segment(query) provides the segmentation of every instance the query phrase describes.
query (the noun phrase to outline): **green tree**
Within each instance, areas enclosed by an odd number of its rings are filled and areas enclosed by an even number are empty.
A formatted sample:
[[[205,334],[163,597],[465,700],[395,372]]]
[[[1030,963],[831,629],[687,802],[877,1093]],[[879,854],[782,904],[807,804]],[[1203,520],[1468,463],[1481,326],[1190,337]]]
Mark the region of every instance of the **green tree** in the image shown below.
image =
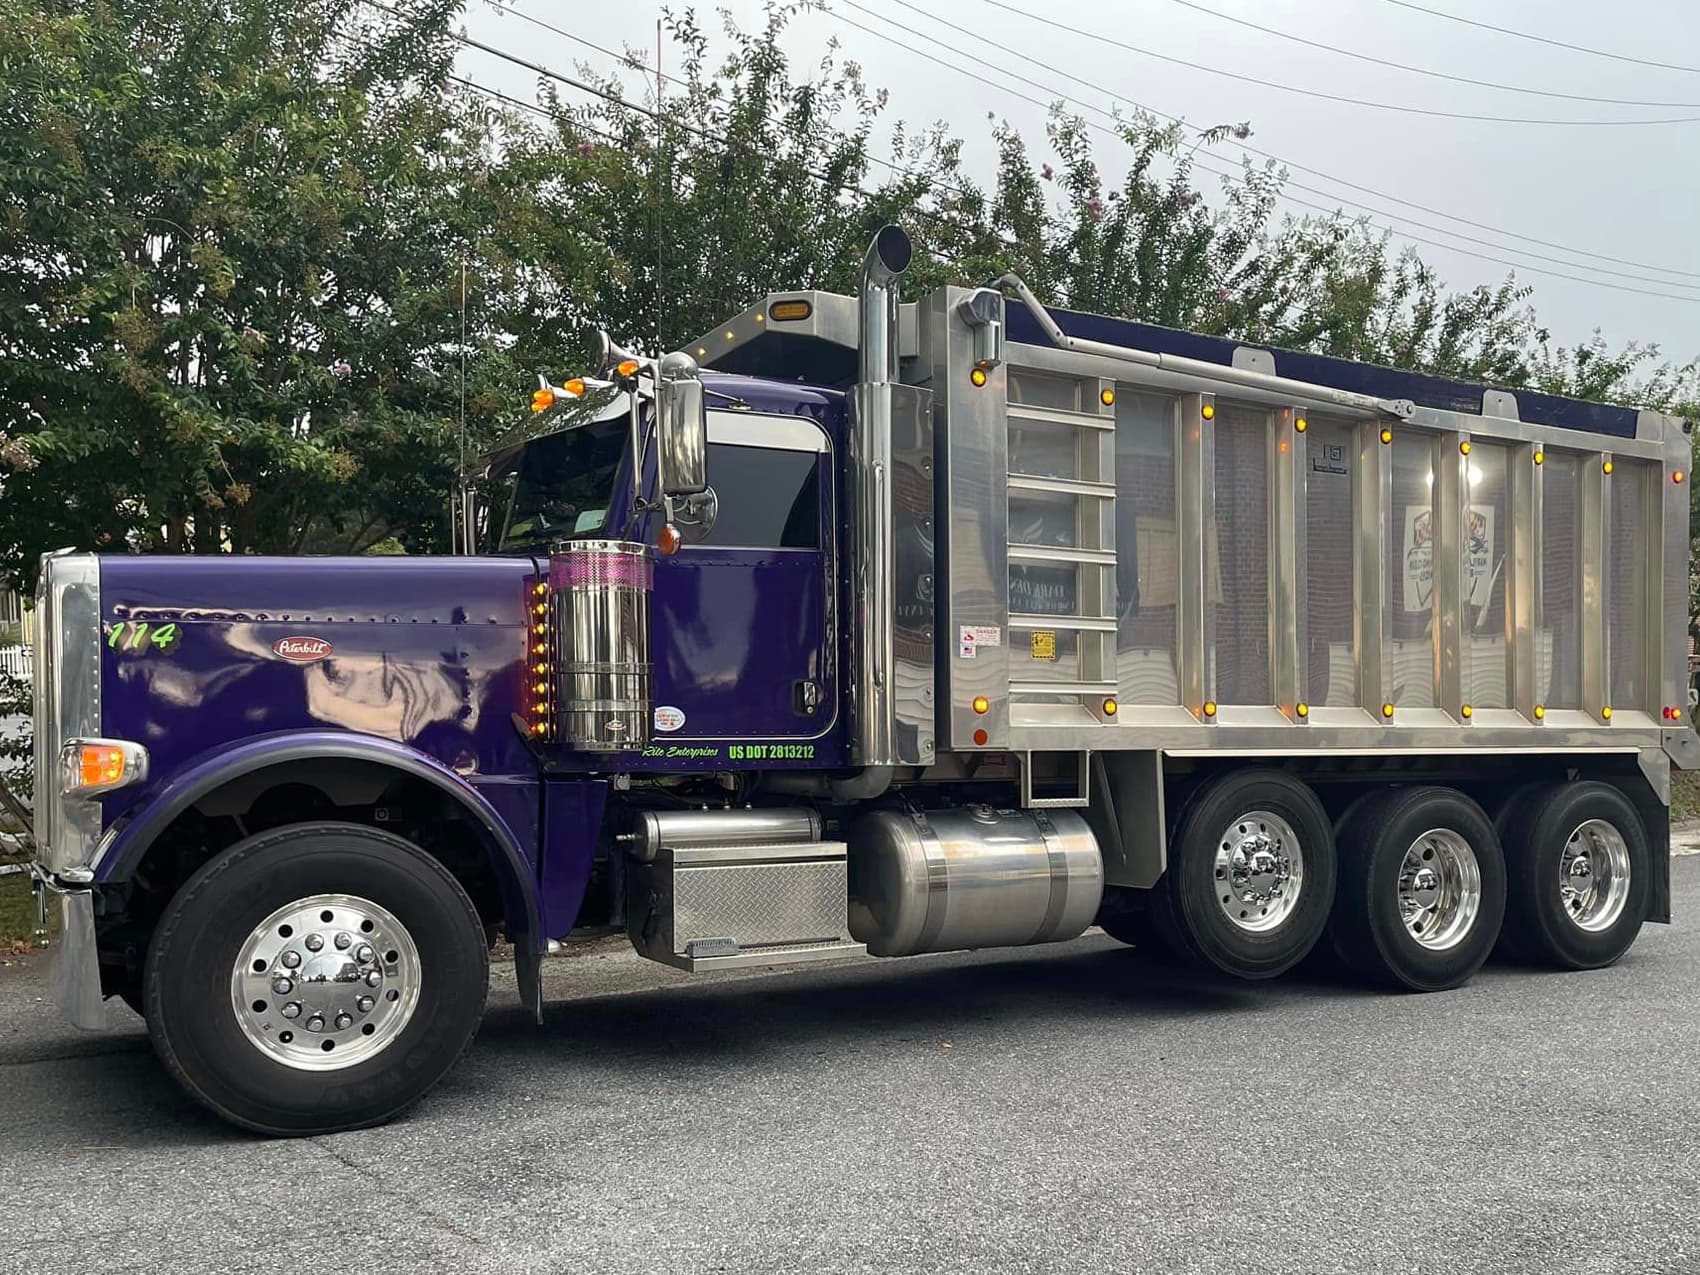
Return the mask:
[[[445,498],[455,475],[462,313],[459,261],[468,260],[469,416],[478,437],[489,435],[494,385],[512,402],[515,319],[528,325],[546,305],[558,314],[582,303],[604,259],[578,237],[542,227],[525,155],[496,152],[489,106],[443,89],[453,53],[450,0],[415,5],[401,23],[347,0],[0,0],[0,468],[0,551],[10,577],[26,584],[36,552],[60,544],[149,551],[358,550],[393,535],[415,550],[446,545]]]

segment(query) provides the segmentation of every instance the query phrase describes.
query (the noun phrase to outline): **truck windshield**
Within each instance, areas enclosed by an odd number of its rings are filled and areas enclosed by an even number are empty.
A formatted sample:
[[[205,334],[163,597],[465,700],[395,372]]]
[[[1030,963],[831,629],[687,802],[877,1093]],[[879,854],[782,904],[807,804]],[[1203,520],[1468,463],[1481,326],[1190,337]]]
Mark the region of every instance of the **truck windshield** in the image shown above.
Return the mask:
[[[623,416],[616,419],[589,423],[527,442],[518,465],[517,479],[500,545],[501,550],[521,549],[560,539],[601,535],[605,525],[609,500],[619,466],[630,445],[627,419]]]

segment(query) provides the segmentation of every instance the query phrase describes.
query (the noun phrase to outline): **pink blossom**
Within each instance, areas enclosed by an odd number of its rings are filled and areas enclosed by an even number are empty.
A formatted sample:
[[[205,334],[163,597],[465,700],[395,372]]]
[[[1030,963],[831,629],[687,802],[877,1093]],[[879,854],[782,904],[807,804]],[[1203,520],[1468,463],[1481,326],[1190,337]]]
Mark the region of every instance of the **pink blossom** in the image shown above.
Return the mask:
[[[579,155],[587,157],[594,154],[595,148],[594,144],[588,141],[579,143]]]
[[[351,374],[352,368],[350,364],[345,360],[340,359],[330,365],[329,370],[332,375],[339,377],[345,377]]]

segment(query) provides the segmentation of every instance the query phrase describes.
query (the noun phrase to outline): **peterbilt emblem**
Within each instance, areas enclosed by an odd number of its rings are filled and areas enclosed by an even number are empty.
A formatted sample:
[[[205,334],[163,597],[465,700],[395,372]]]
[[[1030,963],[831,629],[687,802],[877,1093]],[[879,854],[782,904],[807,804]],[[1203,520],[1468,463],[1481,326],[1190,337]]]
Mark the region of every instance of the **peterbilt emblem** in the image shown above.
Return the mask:
[[[327,658],[333,653],[332,643],[325,638],[302,636],[279,638],[272,646],[273,653],[280,658],[295,663],[311,663]]]
[[[607,720],[604,724],[605,731],[613,735],[622,735],[627,731],[628,727],[626,722],[617,718]]]

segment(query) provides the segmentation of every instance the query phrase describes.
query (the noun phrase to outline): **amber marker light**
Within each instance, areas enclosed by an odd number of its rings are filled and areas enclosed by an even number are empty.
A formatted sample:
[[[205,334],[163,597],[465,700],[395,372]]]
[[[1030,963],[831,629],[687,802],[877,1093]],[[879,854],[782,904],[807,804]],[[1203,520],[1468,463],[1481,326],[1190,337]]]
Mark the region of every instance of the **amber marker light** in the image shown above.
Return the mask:
[[[1612,714],[1612,710],[1610,706],[1603,706],[1600,711],[1600,715],[1603,720],[1607,721],[1611,720]]]
[[[579,376],[568,380],[561,387],[569,397],[582,397],[586,391],[586,381]]]
[[[1102,704],[1102,711],[1105,716],[1115,716],[1118,710],[1118,704],[1116,700],[1112,698],[1106,698]]]
[[[1466,704],[1461,706],[1460,715],[1463,719],[1468,720],[1473,716],[1473,709],[1471,705]]]
[[[1215,701],[1206,701],[1202,707],[1204,716],[1209,717],[1213,717],[1216,715],[1218,706]]]
[[[1544,451],[1536,450],[1533,455],[1533,463],[1538,466],[1544,465]]]
[[[1307,418],[1301,415],[1295,420],[1294,425],[1296,432],[1303,433],[1308,429],[1308,422]]]
[[[1680,484],[1684,482],[1686,477],[1685,472],[1681,470],[1674,470],[1671,476],[1673,484]]]
[[[1103,406],[1113,406],[1115,402],[1115,391],[1111,388],[1103,388],[1100,393],[1100,401]]]
[[[977,388],[983,387],[987,384],[988,376],[984,368],[976,367],[970,371],[970,379],[972,384]]]
[[[1384,428],[1380,433],[1380,440],[1383,445],[1390,445],[1393,441],[1393,432],[1389,429]]]
[[[983,696],[975,696],[972,701],[972,709],[977,714],[984,714],[989,711],[990,703],[987,697]]]
[[[1382,715],[1384,719],[1390,719],[1394,716],[1395,706],[1391,703],[1384,703],[1382,706]]]
[[[1602,465],[1602,472],[1608,475],[1612,473],[1614,469],[1614,463],[1610,460],[1605,460]]]
[[[1682,717],[1682,708],[1673,706],[1670,711],[1672,720],[1680,720]]]
[[[793,300],[777,301],[770,306],[768,313],[773,320],[784,322],[800,321],[808,318],[812,312],[812,305],[808,300],[795,299]]]
[[[1533,716],[1536,721],[1543,721],[1546,714],[1545,706],[1537,705],[1533,709]]]
[[[1307,718],[1310,710],[1307,703],[1301,702],[1295,706],[1295,712],[1299,718]]]
[[[619,377],[630,377],[636,375],[640,367],[638,360],[632,359],[627,359],[618,363],[614,370]]]
[[[557,398],[552,388],[539,388],[533,392],[531,400],[531,410],[534,414],[543,412],[554,405]]]
[[[1207,402],[1201,406],[1201,415],[1204,420],[1212,420],[1217,412],[1213,403]]]
[[[657,536],[657,547],[660,553],[667,557],[676,554],[682,543],[682,536],[678,528],[673,523],[664,523]]]
[[[1464,440],[1459,443],[1459,450],[1461,455],[1468,455],[1471,451],[1471,444],[1468,440]]]

